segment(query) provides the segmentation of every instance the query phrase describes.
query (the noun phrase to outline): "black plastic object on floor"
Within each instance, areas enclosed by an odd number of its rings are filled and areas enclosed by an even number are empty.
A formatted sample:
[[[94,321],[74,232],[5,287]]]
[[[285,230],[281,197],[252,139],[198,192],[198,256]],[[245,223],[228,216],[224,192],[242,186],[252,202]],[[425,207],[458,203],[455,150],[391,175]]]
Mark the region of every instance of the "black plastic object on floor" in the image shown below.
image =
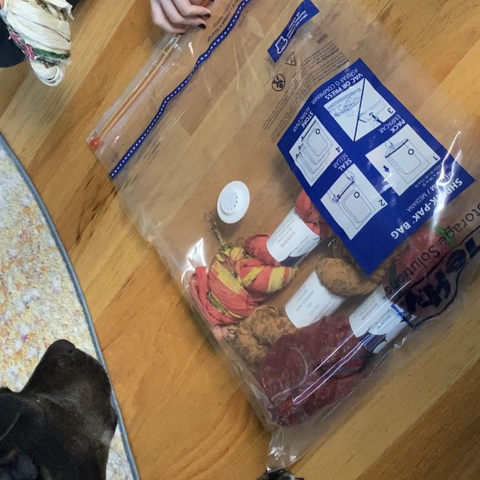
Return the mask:
[[[305,480],[302,478],[298,478],[294,476],[294,475],[283,469],[272,472],[268,472],[258,479],[259,480]]]

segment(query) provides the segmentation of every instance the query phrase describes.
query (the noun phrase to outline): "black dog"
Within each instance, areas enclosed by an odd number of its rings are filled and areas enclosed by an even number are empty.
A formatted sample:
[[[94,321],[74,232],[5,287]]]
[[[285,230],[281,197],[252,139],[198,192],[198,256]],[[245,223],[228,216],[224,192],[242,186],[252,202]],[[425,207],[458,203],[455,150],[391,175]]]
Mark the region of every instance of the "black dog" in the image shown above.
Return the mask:
[[[117,417],[111,402],[112,391],[106,372],[98,361],[78,349],[71,343],[61,340],[50,346],[21,393],[15,393],[6,388],[0,388],[0,480],[105,480],[109,449],[117,424]]]

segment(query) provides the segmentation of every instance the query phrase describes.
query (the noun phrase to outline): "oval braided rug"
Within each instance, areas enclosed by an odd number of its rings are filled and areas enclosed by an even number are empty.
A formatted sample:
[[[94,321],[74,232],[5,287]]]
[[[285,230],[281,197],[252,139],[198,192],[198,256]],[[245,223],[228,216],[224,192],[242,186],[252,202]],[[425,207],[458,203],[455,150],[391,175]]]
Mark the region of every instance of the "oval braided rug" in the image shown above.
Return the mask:
[[[0,135],[0,352],[0,386],[6,386],[16,391],[21,390],[48,346],[56,340],[65,338],[74,343],[77,347],[94,356],[104,363],[88,310],[72,266],[44,205],[20,163]],[[107,480],[129,480],[138,478],[117,404],[120,424],[113,441],[109,458]]]

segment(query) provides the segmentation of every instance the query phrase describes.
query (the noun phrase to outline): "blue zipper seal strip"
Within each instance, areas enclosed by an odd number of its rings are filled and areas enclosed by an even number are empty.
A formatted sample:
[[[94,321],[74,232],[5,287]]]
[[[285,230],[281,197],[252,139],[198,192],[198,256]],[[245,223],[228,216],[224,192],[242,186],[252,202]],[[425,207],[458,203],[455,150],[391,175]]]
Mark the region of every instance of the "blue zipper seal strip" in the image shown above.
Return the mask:
[[[214,40],[206,51],[199,57],[190,73],[181,84],[164,99],[157,113],[151,122],[138,139],[134,143],[110,173],[109,175],[111,179],[114,179],[131,159],[134,153],[138,150],[159,120],[163,115],[170,101],[178,95],[187,85],[197,70],[211,55],[218,46],[225,40],[239,20],[242,12],[245,8],[252,0],[243,0],[239,5],[232,18],[225,28]]]

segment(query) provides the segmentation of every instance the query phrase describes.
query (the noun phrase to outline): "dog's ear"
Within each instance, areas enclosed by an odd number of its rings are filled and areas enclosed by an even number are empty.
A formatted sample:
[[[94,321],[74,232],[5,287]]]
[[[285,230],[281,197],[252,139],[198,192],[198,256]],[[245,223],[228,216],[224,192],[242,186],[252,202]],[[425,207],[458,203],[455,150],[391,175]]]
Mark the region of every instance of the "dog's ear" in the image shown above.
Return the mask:
[[[0,442],[11,432],[18,420],[22,412],[22,402],[15,394],[11,393],[2,393],[0,396]]]

